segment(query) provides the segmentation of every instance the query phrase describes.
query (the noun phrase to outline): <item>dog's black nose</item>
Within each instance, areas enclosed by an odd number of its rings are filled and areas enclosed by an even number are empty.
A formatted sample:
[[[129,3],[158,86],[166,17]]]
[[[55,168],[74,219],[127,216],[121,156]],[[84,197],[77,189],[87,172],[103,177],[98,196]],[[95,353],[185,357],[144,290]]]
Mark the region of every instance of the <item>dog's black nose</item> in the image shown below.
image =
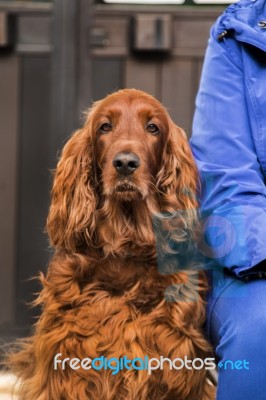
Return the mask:
[[[138,156],[134,153],[121,152],[117,154],[113,160],[113,165],[117,172],[121,175],[126,177],[134,173],[134,172],[140,165],[140,160]]]

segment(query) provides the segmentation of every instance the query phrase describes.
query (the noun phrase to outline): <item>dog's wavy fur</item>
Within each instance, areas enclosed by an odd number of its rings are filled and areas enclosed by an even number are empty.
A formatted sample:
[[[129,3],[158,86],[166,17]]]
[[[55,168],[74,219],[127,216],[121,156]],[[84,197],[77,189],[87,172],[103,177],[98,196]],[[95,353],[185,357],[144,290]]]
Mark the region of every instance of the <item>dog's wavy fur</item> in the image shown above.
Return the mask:
[[[154,220],[169,220],[179,209],[187,214],[181,224],[192,233],[197,227],[197,207],[196,192],[198,184],[198,174],[184,132],[174,124],[163,106],[149,94],[133,89],[125,89],[114,93],[95,103],[89,111],[83,128],[77,131],[65,145],[55,173],[51,204],[47,224],[47,230],[55,253],[50,263],[46,277],[41,274],[40,278],[43,288],[34,304],[42,305],[42,313],[35,326],[33,335],[22,342],[20,351],[10,354],[8,362],[12,370],[21,379],[20,400],[29,400],[208,400],[213,398],[213,391],[206,377],[205,369],[190,369],[170,370],[166,361],[164,370],[157,370],[148,375],[147,371],[124,370],[115,375],[109,370],[94,370],[53,368],[53,358],[58,353],[62,353],[62,357],[93,358],[102,356],[119,358],[125,356],[131,359],[136,357],[199,358],[203,359],[209,355],[210,348],[202,332],[202,327],[205,317],[204,295],[206,287],[203,275],[185,271],[160,273],[157,264]],[[129,176],[119,177],[112,160],[120,152],[134,153],[140,159],[140,166]],[[167,301],[165,290],[174,285],[179,288],[179,296],[183,296],[184,301]],[[184,235],[184,228],[173,224],[174,229],[169,229],[168,239],[180,241]],[[193,301],[186,301],[186,296],[198,299]],[[159,247],[167,249],[159,240]]]

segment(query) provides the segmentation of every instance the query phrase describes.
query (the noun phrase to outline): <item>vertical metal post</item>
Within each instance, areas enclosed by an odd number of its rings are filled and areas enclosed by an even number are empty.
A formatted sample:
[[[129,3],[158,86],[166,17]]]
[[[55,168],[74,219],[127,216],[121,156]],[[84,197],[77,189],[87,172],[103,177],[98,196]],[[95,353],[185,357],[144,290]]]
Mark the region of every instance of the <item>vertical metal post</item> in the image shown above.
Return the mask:
[[[79,33],[79,60],[80,60],[78,73],[79,75],[79,85],[78,94],[79,100],[78,107],[79,117],[82,110],[83,111],[90,106],[92,99],[92,79],[91,70],[92,72],[91,63],[91,53],[90,49],[91,43],[91,30],[93,18],[93,0],[80,0],[80,13],[79,24],[80,28]]]
[[[53,165],[57,151],[61,149],[65,140],[80,124],[80,114],[90,102],[90,62],[89,39],[89,32],[92,10],[92,0],[55,0],[54,21],[54,41],[53,64],[53,89],[54,93],[53,98],[52,111],[53,119],[51,148],[53,155],[51,160]]]

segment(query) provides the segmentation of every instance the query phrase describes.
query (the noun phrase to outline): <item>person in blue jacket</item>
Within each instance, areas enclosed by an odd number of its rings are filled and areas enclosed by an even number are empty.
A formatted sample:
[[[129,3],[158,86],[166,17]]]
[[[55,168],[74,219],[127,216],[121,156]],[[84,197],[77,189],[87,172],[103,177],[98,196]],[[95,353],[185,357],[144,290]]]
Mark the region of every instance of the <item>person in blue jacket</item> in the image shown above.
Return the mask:
[[[266,185],[266,0],[241,0],[227,8],[212,28],[204,63],[194,118],[191,145],[201,176],[201,209],[204,232],[204,242],[203,249],[208,260],[207,268],[213,268],[212,290],[209,295],[207,311],[207,329],[217,357],[218,371],[217,400],[266,400],[266,394]]]

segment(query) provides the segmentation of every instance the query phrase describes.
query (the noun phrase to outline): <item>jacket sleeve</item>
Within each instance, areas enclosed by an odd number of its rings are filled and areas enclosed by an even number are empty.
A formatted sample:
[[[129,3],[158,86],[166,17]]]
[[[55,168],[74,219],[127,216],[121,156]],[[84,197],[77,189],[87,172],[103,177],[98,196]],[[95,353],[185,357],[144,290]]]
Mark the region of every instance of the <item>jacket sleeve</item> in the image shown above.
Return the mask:
[[[241,44],[232,38],[226,38],[219,42],[212,31],[205,58],[199,90],[196,101],[196,109],[194,117],[191,145],[201,176],[201,207],[203,227],[203,242],[201,249],[209,259],[211,264],[228,268],[238,276],[252,273],[251,268],[266,259],[266,193],[264,179],[255,149],[253,140],[254,134],[254,117],[250,105],[250,101],[245,83],[244,69],[241,57]]]

